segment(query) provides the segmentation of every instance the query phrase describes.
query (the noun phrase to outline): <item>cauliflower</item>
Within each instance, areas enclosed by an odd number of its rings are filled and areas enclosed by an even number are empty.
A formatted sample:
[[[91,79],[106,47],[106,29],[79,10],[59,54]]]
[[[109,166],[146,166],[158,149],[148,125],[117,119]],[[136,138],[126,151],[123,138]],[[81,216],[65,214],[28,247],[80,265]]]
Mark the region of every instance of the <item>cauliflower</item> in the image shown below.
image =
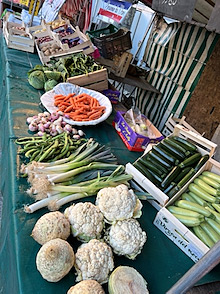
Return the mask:
[[[133,217],[141,217],[141,212],[142,204],[137,198],[132,189],[128,189],[128,188],[125,184],[121,184],[115,187],[109,187],[101,189],[97,194],[96,203],[100,210],[104,215],[106,223],[112,223],[118,220],[122,220],[127,219]]]
[[[75,267],[78,275],[76,281],[86,280],[93,279],[102,284],[108,281],[109,273],[114,269],[113,254],[111,248],[107,244],[96,239],[92,239],[87,243],[82,244],[78,249],[75,256],[76,258],[75,263]]]
[[[41,217],[39,218],[34,227],[31,235],[38,243],[42,245],[49,241],[53,239],[59,238],[65,240],[69,237],[70,233],[70,224],[66,217],[61,213],[61,212],[58,211],[54,212],[50,212],[45,214]]]
[[[102,287],[97,281],[93,280],[86,280],[82,281],[73,286],[68,290],[67,294],[105,294],[105,293]]]
[[[92,239],[100,239],[104,224],[104,217],[102,213],[100,212],[99,208],[90,202],[81,203],[83,202],[81,202],[74,205],[74,204],[67,208],[64,212],[64,214],[68,219],[71,225],[72,232],[73,236],[78,238],[79,240],[83,242],[87,242]]]
[[[135,259],[136,256],[140,253],[143,246],[147,239],[146,232],[142,231],[142,230],[138,221],[132,218],[127,220],[119,221],[112,225],[106,232],[105,239],[108,244],[112,247],[114,253],[118,255],[124,255],[130,259]]]
[[[37,254],[36,261],[36,265],[38,270],[44,279],[50,282],[56,282],[62,279],[70,270],[73,267],[75,259],[74,251],[67,241],[58,238],[49,241],[42,246]]]

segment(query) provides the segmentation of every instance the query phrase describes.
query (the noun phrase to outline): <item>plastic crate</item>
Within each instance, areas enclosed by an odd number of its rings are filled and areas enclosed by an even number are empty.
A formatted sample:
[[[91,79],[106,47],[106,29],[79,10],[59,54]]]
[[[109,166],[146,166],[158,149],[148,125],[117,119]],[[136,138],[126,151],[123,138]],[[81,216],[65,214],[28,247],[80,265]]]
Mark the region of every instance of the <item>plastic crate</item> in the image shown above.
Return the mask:
[[[120,28],[117,32],[108,36],[100,37],[101,38],[94,37],[93,40],[93,44],[97,47],[99,51],[101,56],[105,58],[110,58],[110,59],[115,55],[120,55],[124,52],[132,48],[132,46],[130,34],[132,32],[121,29]]]
[[[91,40],[92,42],[94,38],[94,37],[98,37],[98,38],[100,37],[107,36],[111,34],[116,33],[118,30],[118,28],[111,24],[107,26],[107,27],[100,29],[92,31],[88,31],[86,32],[89,36]]]

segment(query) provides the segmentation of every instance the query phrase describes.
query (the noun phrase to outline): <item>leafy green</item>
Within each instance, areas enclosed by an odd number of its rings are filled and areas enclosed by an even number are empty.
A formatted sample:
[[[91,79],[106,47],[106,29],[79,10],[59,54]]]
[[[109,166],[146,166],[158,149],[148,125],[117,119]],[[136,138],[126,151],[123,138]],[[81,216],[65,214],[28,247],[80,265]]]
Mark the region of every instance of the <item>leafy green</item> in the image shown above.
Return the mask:
[[[46,92],[51,90],[59,83],[57,81],[53,79],[50,79],[46,81],[44,85],[44,89]]]
[[[61,77],[61,72],[55,71],[45,70],[47,71],[44,71],[45,76],[46,74],[47,79],[52,80],[54,80],[59,81]]]
[[[45,80],[45,76],[43,71],[39,70],[35,70],[31,72],[28,77],[28,81],[30,85],[34,87],[34,88],[39,90],[44,88]]]

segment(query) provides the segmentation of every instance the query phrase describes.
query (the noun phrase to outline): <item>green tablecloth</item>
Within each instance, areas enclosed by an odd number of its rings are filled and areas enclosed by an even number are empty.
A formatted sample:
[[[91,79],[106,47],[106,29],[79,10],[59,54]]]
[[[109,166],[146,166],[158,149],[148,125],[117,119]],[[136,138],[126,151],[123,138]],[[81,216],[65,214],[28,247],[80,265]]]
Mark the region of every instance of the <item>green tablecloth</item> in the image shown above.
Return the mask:
[[[0,249],[0,292],[4,294],[58,294],[65,293],[75,282],[75,273],[74,269],[64,278],[56,283],[50,283],[43,279],[36,268],[35,262],[36,254],[40,247],[30,235],[36,220],[48,210],[45,209],[30,215],[23,212],[23,205],[32,202],[25,192],[28,187],[26,179],[19,178],[18,171],[20,163],[14,139],[20,136],[28,136],[26,121],[26,117],[36,114],[41,111],[39,107],[39,98],[41,93],[31,87],[27,81],[27,71],[33,66],[40,63],[37,55],[6,48],[2,35],[0,39],[1,51],[0,68],[1,78],[0,85],[1,95],[0,102],[1,124],[0,145],[2,153],[0,165],[0,172],[1,176],[0,185],[3,198],[2,224],[1,228]],[[140,220],[141,226],[147,233],[148,239],[142,252],[135,261],[131,261],[126,258],[120,257],[115,257],[115,265],[129,265],[135,267],[144,277],[148,283],[150,294],[164,294],[194,263],[175,245],[152,224],[157,211],[146,201],[143,208],[143,214]],[[141,154],[128,151],[112,126],[113,115],[107,121],[97,126],[83,129],[88,137],[93,137],[100,142],[109,146],[122,164],[133,161]],[[218,267],[204,277],[200,283],[218,280],[220,276]],[[79,243],[70,237],[70,241],[75,251]],[[94,201],[94,197],[89,200]]]

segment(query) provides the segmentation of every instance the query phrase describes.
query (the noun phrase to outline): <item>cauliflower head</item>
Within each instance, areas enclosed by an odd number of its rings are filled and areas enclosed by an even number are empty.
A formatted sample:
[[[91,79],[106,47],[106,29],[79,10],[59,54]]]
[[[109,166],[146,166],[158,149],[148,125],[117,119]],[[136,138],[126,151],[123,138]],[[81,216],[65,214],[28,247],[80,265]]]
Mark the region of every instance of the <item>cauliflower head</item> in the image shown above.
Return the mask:
[[[69,273],[70,269],[73,267],[75,259],[74,251],[67,241],[58,238],[49,241],[43,245],[40,249],[37,254],[36,261],[36,265],[38,270],[44,279],[50,282],[56,282],[62,279],[65,275]]]
[[[64,212],[64,214],[68,219],[71,225],[71,228],[73,236],[83,242],[87,242],[92,239],[100,239],[102,230],[103,230],[104,224],[104,217],[99,208],[90,202],[81,202],[74,205],[74,204],[67,208]]]
[[[135,258],[141,251],[147,239],[147,237],[146,233],[142,230],[138,221],[132,218],[131,219],[123,220],[124,221],[119,221],[112,225],[110,227],[106,232],[105,239],[108,244],[112,247],[114,253],[118,255],[124,255],[130,259],[135,259]]]
[[[69,237],[70,233],[70,224],[68,220],[61,212],[57,211],[53,212],[50,212],[45,214],[41,217],[39,218],[34,227],[31,235],[38,243],[42,245],[49,241],[53,239],[59,238],[65,240]]]
[[[68,290],[67,294],[101,294],[105,294],[105,293],[102,287],[97,281],[93,280],[85,280],[83,281],[82,281],[73,286]]]
[[[87,243],[82,244],[78,249],[75,255],[76,259],[75,260],[75,267],[78,275],[76,281],[86,280],[91,279],[95,280],[101,284],[102,284],[108,281],[109,273],[113,270],[114,266],[113,256],[112,249],[107,244],[96,239],[92,239]]]
[[[127,219],[133,217],[141,217],[141,212],[142,204],[137,198],[132,189],[128,189],[128,188],[125,184],[121,184],[115,187],[109,187],[101,189],[97,194],[96,200],[96,204],[105,217],[105,222],[112,223],[116,221],[121,220]]]

